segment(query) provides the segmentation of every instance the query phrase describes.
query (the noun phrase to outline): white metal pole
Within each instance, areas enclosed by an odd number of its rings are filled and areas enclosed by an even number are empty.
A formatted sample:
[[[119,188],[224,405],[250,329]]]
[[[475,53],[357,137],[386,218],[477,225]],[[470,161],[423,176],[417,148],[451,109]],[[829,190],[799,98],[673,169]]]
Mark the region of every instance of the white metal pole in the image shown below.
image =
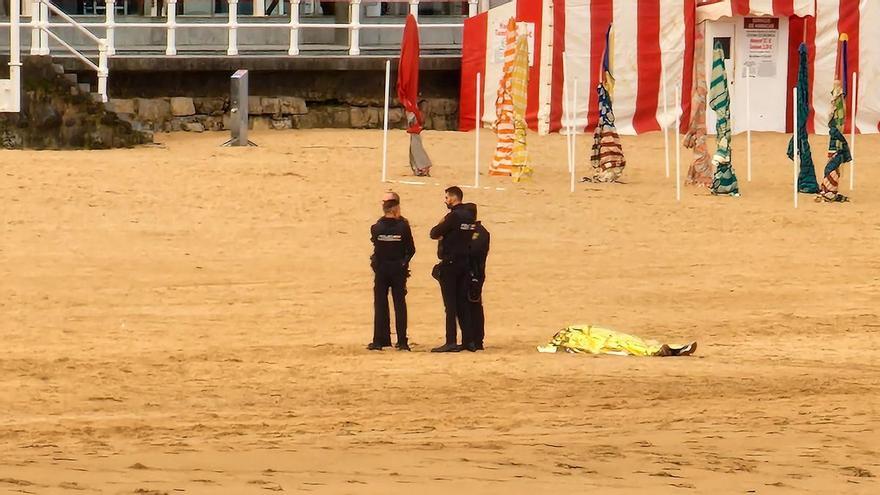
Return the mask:
[[[478,1],[476,0],[468,0],[468,17],[474,17],[478,12]]]
[[[570,138],[569,143],[570,181],[570,193],[574,193],[575,189],[576,162],[575,151],[575,141],[576,137],[575,132],[576,127],[575,122],[577,118],[577,113],[575,108],[576,102],[577,79],[575,79],[571,94],[572,98],[569,107],[570,107],[569,132]]]
[[[482,95],[481,88],[481,75],[478,71],[476,75],[475,122],[475,149],[474,153],[475,181],[475,188],[479,188],[479,177],[480,147],[481,115],[480,103]]]
[[[668,94],[665,73],[665,68],[661,72],[663,96],[664,134],[665,175],[668,179],[670,175],[669,137],[669,124],[665,121],[668,117]]]
[[[681,175],[680,136],[681,104],[681,92],[679,87],[677,85],[675,96],[675,104],[676,108],[675,113],[676,116],[674,134],[675,138],[674,143],[675,147],[676,189],[676,201],[681,201]]]
[[[349,55],[353,56],[360,55],[360,31],[361,27],[360,16],[360,10],[361,4],[360,0],[351,0],[350,5],[350,42]]]
[[[40,6],[41,2],[38,0],[34,0],[31,5],[31,44],[30,55],[40,55],[40,11],[41,11]]]
[[[793,104],[792,106],[793,118],[793,194],[794,207],[798,208],[798,173],[799,165],[798,142],[797,140],[798,136],[798,124],[797,107],[798,101],[797,88],[793,88]]]
[[[579,126],[577,124],[578,86],[579,82],[577,76],[574,79],[574,86],[572,92],[572,111],[573,117],[571,121],[571,151],[572,177],[572,183],[575,179],[576,165],[577,160],[576,143]]]
[[[167,32],[166,37],[166,55],[176,55],[177,51],[176,46],[176,6],[177,0],[167,0],[166,7],[166,28]]]
[[[391,64],[390,60],[386,60],[385,69],[385,94],[384,111],[383,134],[382,163],[382,181],[383,183],[387,181],[387,155],[388,139],[389,107],[390,80]]]
[[[228,0],[228,40],[227,55],[233,56],[238,54],[237,34],[238,30],[237,11],[238,0]]]
[[[562,126],[565,131],[565,158],[568,163],[568,172],[571,173],[571,100],[570,91],[568,88],[568,57],[562,51],[562,88],[563,114],[565,118],[565,124]]]
[[[751,82],[751,70],[749,66],[745,66],[746,88],[746,115],[747,137],[747,179],[750,183],[752,179],[752,157],[751,114],[751,98],[750,94]]]
[[[99,48],[99,59],[98,82],[98,92],[101,96],[102,102],[108,102],[107,84],[108,74],[109,76],[107,53],[105,42],[103,40],[99,42],[98,50]]]
[[[14,0],[10,4],[10,57],[9,66],[12,100],[9,110],[16,112],[20,112],[21,88],[21,73],[20,48],[20,13],[21,6],[18,1]]]
[[[40,23],[41,27],[40,34],[40,55],[50,55],[49,39],[48,37],[49,11],[48,6],[45,2],[40,2]]]
[[[410,0],[409,3],[409,13],[413,15],[416,20],[418,20],[419,0]]]
[[[850,145],[851,151],[850,178],[850,191],[854,190],[854,181],[856,158],[856,129],[857,117],[858,79],[858,73],[853,71],[853,78],[851,94],[851,141]]]
[[[106,51],[107,55],[115,55],[115,12],[116,0],[107,0],[105,4],[105,20],[107,25],[106,30]]]
[[[291,0],[290,16],[290,20],[289,24],[290,28],[289,37],[289,47],[288,54],[294,56],[299,54],[299,20],[300,0]],[[283,1],[279,3],[283,6]]]

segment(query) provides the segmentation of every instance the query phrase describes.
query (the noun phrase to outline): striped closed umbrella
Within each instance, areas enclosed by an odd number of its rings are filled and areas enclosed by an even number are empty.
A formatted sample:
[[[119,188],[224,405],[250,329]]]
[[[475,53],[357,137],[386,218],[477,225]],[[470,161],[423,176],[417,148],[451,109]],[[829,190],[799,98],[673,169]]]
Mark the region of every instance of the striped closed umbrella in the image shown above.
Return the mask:
[[[511,17],[508,22],[505,42],[504,61],[496,102],[496,128],[497,142],[492,164],[490,165],[489,174],[495,176],[512,176],[513,166],[512,156],[515,139],[514,104],[512,91],[516,54],[516,20]]]
[[[801,43],[799,50],[799,64],[797,86],[797,95],[798,101],[797,112],[798,126],[796,130],[796,137],[798,141],[798,149],[800,160],[800,168],[798,178],[798,191],[802,193],[815,194],[819,192],[819,186],[817,181],[808,138],[807,123],[809,112],[809,90],[808,75],[807,48],[805,43]],[[789,143],[787,155],[790,159],[794,159],[794,136]]]
[[[694,91],[692,97],[692,109],[689,129],[683,140],[684,147],[694,150],[694,159],[689,168],[686,180],[686,184],[711,187],[713,180],[712,166],[707,147],[706,107],[708,90],[705,78],[705,22],[697,28],[695,35],[695,50]]]
[[[839,183],[841,175],[840,166],[852,160],[851,152],[843,132],[843,127],[846,116],[845,102],[847,83],[847,36],[842,34],[838,55],[837,67],[832,90],[832,110],[829,122],[829,135],[828,160],[824,172],[824,177],[820,186],[819,199],[830,202],[841,202],[849,200],[846,196],[839,194]]]
[[[609,26],[606,36],[602,70],[597,88],[599,109],[599,120],[598,125],[594,131],[594,140],[591,153],[591,165],[593,169],[593,177],[583,179],[597,182],[616,182],[624,172],[626,163],[619,135],[615,125],[615,118],[613,110],[612,94],[614,89],[614,79],[611,66],[611,26]]]
[[[512,154],[513,178],[516,183],[531,177],[533,171],[529,164],[529,156],[526,143],[527,127],[525,116],[527,104],[527,96],[529,65],[528,42],[526,35],[518,35],[516,45],[516,52],[512,76],[511,93],[513,104],[514,136]]]
[[[712,194],[738,196],[739,192],[737,179],[731,163],[730,101],[727,77],[724,60],[724,53],[721,43],[717,42],[714,47],[709,98],[710,108],[716,112],[716,150],[713,156],[712,162],[715,168],[711,190]]]

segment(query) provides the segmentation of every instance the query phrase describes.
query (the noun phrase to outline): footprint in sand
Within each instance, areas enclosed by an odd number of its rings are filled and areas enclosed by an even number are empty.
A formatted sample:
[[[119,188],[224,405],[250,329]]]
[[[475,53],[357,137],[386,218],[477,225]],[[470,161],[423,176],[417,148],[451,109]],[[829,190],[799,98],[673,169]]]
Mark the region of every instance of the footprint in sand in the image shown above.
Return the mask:
[[[87,487],[77,484],[79,483],[73,482],[63,482],[58,485],[58,487],[63,489],[74,490],[85,490],[88,488]]]
[[[871,472],[866,469],[860,467],[852,466],[848,466],[840,469],[849,476],[857,477],[862,478],[873,478],[874,476]]]
[[[271,491],[284,491],[283,487],[279,484],[275,482],[271,481],[263,480],[252,480],[247,482],[250,484],[260,485],[260,488]]]
[[[22,480],[11,478],[0,478],[0,484],[9,484],[19,486],[34,486],[34,483],[26,480]]]

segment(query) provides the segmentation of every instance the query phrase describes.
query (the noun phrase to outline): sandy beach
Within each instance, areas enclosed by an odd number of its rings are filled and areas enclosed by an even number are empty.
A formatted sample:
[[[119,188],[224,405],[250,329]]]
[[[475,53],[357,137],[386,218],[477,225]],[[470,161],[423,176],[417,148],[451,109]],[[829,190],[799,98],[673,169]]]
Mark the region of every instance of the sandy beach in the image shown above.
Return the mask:
[[[99,152],[0,151],[0,346],[0,493],[215,494],[317,493],[388,494],[672,493],[871,494],[880,492],[880,256],[880,135],[858,137],[856,188],[850,193],[848,165],[841,190],[853,199],[848,204],[823,204],[801,194],[799,209],[792,208],[792,164],[784,157],[787,135],[754,134],[753,181],[746,181],[745,136],[734,137],[734,162],[743,196],[714,198],[703,188],[685,187],[677,204],[673,179],[665,179],[662,133],[622,139],[629,165],[622,184],[582,184],[570,195],[563,136],[529,136],[536,177],[525,184],[485,175],[495,141],[490,130],[482,133],[483,189],[465,189],[465,200],[476,202],[493,238],[485,290],[486,352],[439,355],[426,352],[443,341],[443,306],[431,269],[437,256],[427,231],[445,214],[443,187],[473,184],[473,134],[426,131],[423,138],[436,166],[427,185],[395,185],[418,246],[408,296],[412,353],[364,350],[373,333],[369,227],[380,215],[381,131],[316,130],[252,132],[257,148],[222,148],[226,133],[158,135],[156,146]],[[561,327],[589,322],[661,341],[699,341],[699,352],[689,359],[541,354],[535,351]],[[390,136],[389,179],[410,180],[406,133],[395,130]],[[811,136],[818,176],[822,174],[827,137]],[[578,141],[579,168],[586,172],[589,137]],[[682,176],[692,155],[684,149]]]

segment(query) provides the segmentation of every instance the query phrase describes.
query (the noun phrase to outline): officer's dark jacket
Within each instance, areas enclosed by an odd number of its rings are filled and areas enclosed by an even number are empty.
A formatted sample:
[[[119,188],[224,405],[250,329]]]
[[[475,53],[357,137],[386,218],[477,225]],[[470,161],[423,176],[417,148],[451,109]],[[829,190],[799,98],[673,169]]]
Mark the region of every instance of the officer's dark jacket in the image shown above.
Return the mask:
[[[408,264],[416,252],[411,229],[408,221],[404,217],[399,219],[382,217],[371,228],[371,240],[374,246],[374,253],[372,259],[374,263],[398,263]]]
[[[438,246],[438,258],[445,260],[467,259],[469,252],[469,243],[475,227],[476,211],[475,205],[469,204],[460,204],[453,207],[440,223],[431,229],[430,234],[431,239],[440,239]]]

